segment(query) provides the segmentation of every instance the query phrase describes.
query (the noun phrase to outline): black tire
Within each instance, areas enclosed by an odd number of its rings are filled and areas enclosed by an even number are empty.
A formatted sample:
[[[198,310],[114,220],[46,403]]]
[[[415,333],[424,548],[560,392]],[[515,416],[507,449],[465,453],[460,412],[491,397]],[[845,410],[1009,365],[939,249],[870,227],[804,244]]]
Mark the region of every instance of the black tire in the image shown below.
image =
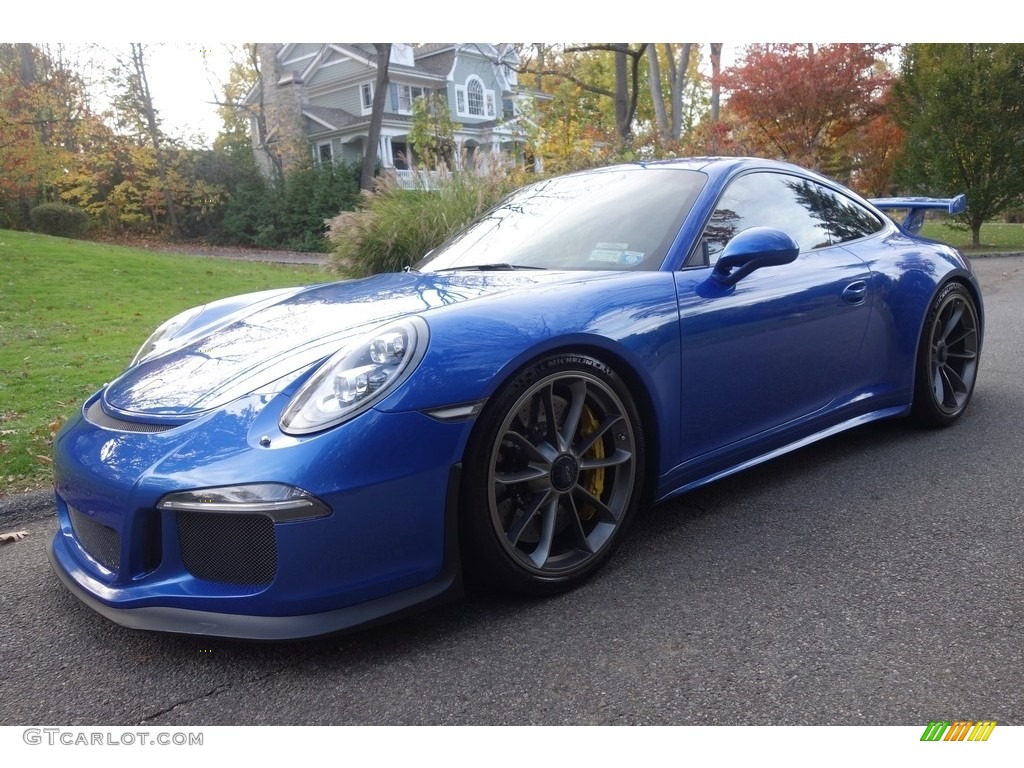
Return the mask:
[[[644,481],[644,435],[640,417],[624,383],[606,364],[586,355],[558,354],[527,367],[492,397],[477,423],[466,454],[461,516],[463,560],[470,575],[504,591],[529,595],[551,594],[574,588],[600,568],[620,542],[640,502]]]
[[[972,295],[961,283],[951,282],[942,287],[933,302],[924,324],[918,354],[912,417],[918,424],[928,427],[948,426],[960,417],[971,399],[976,379],[981,342],[978,313]]]

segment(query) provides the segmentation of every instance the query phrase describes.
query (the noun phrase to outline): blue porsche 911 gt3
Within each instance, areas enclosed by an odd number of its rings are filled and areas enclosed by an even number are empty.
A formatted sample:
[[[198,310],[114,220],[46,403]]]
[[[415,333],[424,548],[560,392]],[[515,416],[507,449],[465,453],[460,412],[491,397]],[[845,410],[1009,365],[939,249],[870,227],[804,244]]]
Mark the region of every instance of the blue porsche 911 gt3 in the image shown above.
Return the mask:
[[[367,625],[459,594],[465,577],[519,593],[542,594],[575,587],[599,568],[619,544],[638,509],[846,429],[878,419],[905,416],[928,427],[949,425],[967,408],[977,375],[983,328],[982,297],[970,265],[955,249],[916,236],[925,209],[960,210],[963,199],[906,198],[869,202],[824,177],[787,164],[752,159],[706,158],[619,166],[544,180],[522,189],[405,272],[229,298],[184,312],[157,329],[121,376],[90,398],[55,442],[55,485],[60,527],[49,550],[55,572],[79,599],[119,624],[142,629],[256,639],[308,638]],[[886,206],[908,211],[903,225],[881,213]]]

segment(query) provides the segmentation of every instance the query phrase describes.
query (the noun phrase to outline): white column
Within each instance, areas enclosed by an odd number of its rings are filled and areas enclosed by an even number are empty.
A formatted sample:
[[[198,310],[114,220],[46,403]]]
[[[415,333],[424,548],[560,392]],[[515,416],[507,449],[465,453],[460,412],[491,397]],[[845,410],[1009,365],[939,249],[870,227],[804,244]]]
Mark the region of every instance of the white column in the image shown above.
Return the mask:
[[[379,139],[378,157],[383,167],[388,168],[394,168],[394,163],[393,150],[391,142],[391,136],[384,135],[382,134]]]

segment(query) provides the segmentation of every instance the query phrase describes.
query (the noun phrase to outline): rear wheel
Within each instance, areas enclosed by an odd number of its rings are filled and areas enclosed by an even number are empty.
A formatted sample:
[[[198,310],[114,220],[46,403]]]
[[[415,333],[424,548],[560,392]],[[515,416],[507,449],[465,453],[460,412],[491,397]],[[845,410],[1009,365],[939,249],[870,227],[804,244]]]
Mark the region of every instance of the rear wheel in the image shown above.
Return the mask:
[[[945,426],[954,422],[965,410],[972,395],[977,372],[980,341],[978,313],[970,293],[961,283],[949,283],[942,288],[933,303],[925,323],[918,356],[912,417],[920,424],[927,426]]]
[[[618,544],[639,502],[644,476],[643,433],[637,410],[623,381],[605,364],[589,356],[564,354],[550,357],[525,369],[491,399],[476,428],[467,453],[462,519],[464,560],[474,574],[503,590],[527,594],[543,594],[566,590],[583,581],[602,565]]]

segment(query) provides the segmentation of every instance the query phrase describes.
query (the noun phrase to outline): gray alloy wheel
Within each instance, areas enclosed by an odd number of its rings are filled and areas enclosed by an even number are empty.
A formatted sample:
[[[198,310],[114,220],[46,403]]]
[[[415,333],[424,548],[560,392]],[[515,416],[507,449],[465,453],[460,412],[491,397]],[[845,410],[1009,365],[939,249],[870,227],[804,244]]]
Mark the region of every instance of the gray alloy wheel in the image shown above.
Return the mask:
[[[945,426],[956,420],[966,408],[974,389],[980,350],[979,318],[972,296],[964,286],[958,283],[949,283],[941,289],[933,304],[925,323],[918,359],[913,415],[918,422],[926,426]]]
[[[518,375],[490,404],[482,418],[469,454],[468,504],[464,504],[469,559],[488,582],[507,590],[524,593],[544,593],[568,589],[589,576],[610,555],[638,504],[643,477],[642,430],[636,409],[622,381],[605,364],[584,355],[559,355],[540,362]]]

